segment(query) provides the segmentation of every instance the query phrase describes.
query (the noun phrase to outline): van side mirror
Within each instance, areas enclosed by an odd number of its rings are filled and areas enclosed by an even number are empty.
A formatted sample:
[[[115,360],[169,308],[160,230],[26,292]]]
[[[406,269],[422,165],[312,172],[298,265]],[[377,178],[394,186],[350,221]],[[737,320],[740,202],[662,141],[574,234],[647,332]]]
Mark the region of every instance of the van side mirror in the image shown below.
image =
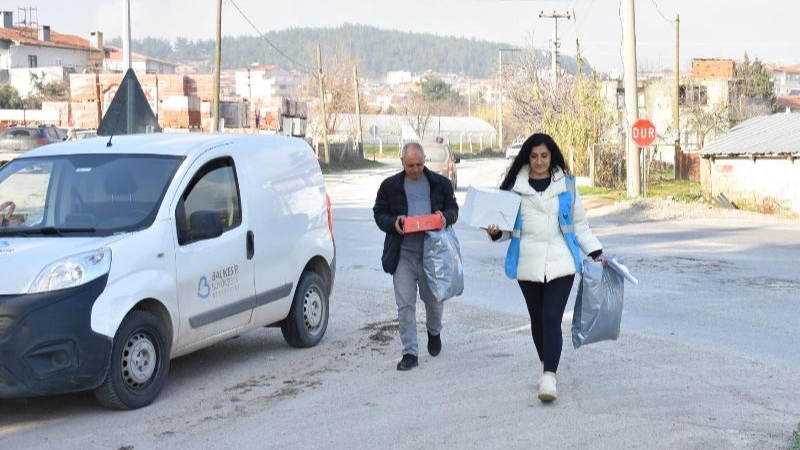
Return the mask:
[[[460,156],[456,156],[458,155],[454,156],[454,162],[455,164],[459,164],[461,161],[461,160]]]
[[[223,226],[218,214],[213,211],[196,211],[191,214],[190,219],[191,229],[184,232],[182,238],[183,243],[188,243],[215,238],[223,235]]]

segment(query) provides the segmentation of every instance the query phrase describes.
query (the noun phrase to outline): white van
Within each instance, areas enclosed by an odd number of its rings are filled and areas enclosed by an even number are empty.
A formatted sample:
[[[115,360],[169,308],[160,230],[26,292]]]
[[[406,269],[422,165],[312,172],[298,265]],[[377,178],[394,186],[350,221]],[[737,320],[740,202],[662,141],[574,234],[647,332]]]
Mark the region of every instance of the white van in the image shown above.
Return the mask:
[[[294,347],[315,346],[327,329],[330,296],[335,274],[335,252],[330,204],[319,165],[310,147],[302,140],[273,136],[191,134],[115,136],[108,147],[106,138],[56,144],[32,150],[0,169],[0,398],[35,396],[94,389],[101,404],[114,409],[132,409],[149,405],[163,388],[171,359],[260,327],[279,324],[287,342]]]

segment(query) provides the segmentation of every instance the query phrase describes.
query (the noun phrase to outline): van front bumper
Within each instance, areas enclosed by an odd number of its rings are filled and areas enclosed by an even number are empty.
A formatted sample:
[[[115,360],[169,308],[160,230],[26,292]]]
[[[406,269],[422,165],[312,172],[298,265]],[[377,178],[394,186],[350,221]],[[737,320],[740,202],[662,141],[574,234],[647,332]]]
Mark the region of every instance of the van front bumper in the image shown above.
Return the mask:
[[[91,313],[93,305],[105,288],[107,281],[107,275],[79,287],[44,293],[0,296],[0,398],[14,398],[65,393],[93,389],[102,383],[108,371],[112,347],[112,339],[91,331]]]

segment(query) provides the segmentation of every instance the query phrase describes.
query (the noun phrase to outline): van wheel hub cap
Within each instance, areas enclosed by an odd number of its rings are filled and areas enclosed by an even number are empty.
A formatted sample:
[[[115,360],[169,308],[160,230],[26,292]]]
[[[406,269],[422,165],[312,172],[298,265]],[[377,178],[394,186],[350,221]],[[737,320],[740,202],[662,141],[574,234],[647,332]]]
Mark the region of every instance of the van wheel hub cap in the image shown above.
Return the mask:
[[[132,388],[139,388],[150,380],[156,368],[157,360],[157,355],[156,350],[149,336],[145,333],[140,331],[131,335],[127,342],[123,351],[121,365],[123,377],[127,385]]]
[[[312,333],[318,330],[323,320],[324,308],[322,297],[317,288],[311,288],[306,293],[304,299],[304,309],[303,307],[304,318],[307,330]]]

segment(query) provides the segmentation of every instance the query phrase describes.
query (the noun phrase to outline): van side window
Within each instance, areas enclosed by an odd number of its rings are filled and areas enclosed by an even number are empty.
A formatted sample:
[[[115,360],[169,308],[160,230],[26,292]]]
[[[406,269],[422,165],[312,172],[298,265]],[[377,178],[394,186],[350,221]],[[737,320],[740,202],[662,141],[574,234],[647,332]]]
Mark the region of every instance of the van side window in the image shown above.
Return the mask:
[[[232,158],[221,158],[208,163],[199,170],[187,187],[178,204],[175,215],[177,226],[179,244],[184,245],[203,240],[214,238],[231,229],[238,227],[242,221],[240,196],[237,176]]]

